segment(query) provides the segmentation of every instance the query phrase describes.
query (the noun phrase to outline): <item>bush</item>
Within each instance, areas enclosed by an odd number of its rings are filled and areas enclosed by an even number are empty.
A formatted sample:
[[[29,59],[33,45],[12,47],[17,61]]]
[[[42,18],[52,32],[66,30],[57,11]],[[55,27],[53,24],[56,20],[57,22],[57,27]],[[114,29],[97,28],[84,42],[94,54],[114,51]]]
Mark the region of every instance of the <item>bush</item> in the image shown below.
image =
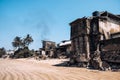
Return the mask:
[[[28,47],[23,48],[25,49],[19,48],[16,52],[15,50],[14,57],[15,58],[27,58],[32,56],[32,54],[30,50],[29,51]]]
[[[6,54],[6,52],[4,48],[0,48],[0,57],[1,57]]]

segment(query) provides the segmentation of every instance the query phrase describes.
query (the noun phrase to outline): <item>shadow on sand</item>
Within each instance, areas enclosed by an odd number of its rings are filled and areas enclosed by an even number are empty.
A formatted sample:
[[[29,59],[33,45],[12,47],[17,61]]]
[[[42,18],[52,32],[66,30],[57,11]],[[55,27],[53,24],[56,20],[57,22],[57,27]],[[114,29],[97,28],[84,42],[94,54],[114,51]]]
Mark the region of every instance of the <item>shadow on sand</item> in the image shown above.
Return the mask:
[[[52,66],[61,67],[71,67],[82,68],[86,68],[90,70],[97,70],[102,71],[106,71],[106,70],[95,69],[91,67],[80,67],[76,65],[78,64],[71,65],[70,66],[69,61],[62,61],[62,63],[56,64]],[[115,70],[117,69],[113,69],[111,70],[107,70],[109,71],[116,72],[120,72],[120,69],[118,70],[119,69]]]
[[[70,66],[69,65],[69,61],[62,61],[61,63],[53,65],[53,66],[62,67],[72,67]]]

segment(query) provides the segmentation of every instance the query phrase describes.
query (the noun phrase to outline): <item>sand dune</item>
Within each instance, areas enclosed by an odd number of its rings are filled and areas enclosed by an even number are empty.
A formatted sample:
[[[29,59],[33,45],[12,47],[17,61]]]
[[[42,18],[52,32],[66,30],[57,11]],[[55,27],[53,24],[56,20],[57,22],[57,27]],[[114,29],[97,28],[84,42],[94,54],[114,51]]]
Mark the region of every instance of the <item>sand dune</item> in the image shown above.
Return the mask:
[[[61,67],[53,66],[53,65],[61,62],[65,60],[57,60],[57,59],[37,61],[32,59],[0,59],[0,80],[120,80],[120,72],[112,72],[108,71],[104,72],[104,71],[91,70],[83,68],[67,67]]]

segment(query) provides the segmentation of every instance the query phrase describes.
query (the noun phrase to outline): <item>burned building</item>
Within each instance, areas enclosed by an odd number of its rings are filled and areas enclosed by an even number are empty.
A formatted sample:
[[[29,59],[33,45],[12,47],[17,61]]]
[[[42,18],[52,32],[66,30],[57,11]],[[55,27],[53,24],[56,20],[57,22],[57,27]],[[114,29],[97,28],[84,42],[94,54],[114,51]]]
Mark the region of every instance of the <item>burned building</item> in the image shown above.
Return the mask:
[[[54,57],[56,45],[56,43],[52,41],[47,41],[43,40],[42,43],[42,47],[40,51],[42,52],[40,53],[43,53],[49,57],[50,58]]]
[[[69,40],[65,40],[63,41],[62,41],[57,45],[56,50],[56,56],[59,58],[69,58],[70,57],[71,49],[71,41]]]
[[[74,63],[78,63],[79,66],[83,67],[87,67],[89,65],[94,66],[92,67],[96,68],[95,66],[98,62],[98,66],[101,67],[102,67],[103,62],[107,63],[111,68],[111,64],[115,63],[118,64],[120,64],[120,54],[120,49],[117,48],[117,50],[115,49],[112,50],[111,54],[109,53],[111,50],[107,48],[107,49],[105,48],[109,46],[113,46],[113,45],[117,47],[120,46],[119,39],[120,41],[120,16],[116,15],[113,14],[106,11],[100,12],[97,11],[93,12],[93,17],[84,17],[76,20],[70,23],[71,29],[71,33],[72,49],[73,57],[71,59]],[[94,57],[99,56],[99,61],[96,61],[96,64],[92,64],[96,58]],[[107,59],[106,61],[103,55],[110,55],[109,58],[105,58]],[[116,58],[110,58],[110,56],[114,56],[113,55],[118,57]],[[110,63],[111,60],[114,63]],[[116,61],[113,59],[117,59]],[[120,67],[120,65],[119,65],[119,69]],[[115,53],[116,52],[118,53]]]
[[[87,63],[89,59],[90,49],[89,50],[90,47],[89,40],[90,26],[89,19],[84,17],[85,18],[82,18],[78,19],[71,23],[70,22],[71,28],[71,42],[72,40],[71,44],[72,48],[72,52],[76,60],[76,62],[77,62],[81,61],[79,62],[87,64],[85,63]]]
[[[66,58],[70,57],[71,49],[71,41],[70,40],[66,40],[62,41],[58,44],[56,46],[56,43],[52,41],[47,41],[43,40],[42,43],[42,48],[39,48],[39,50],[35,52],[35,57],[39,59],[53,58]]]

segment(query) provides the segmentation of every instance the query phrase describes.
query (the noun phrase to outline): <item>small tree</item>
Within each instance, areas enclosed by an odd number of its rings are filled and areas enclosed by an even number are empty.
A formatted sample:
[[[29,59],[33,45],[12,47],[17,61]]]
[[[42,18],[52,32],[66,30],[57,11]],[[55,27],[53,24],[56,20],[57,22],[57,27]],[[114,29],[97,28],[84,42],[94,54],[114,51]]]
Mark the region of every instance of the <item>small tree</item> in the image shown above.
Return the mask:
[[[17,36],[13,39],[15,40],[12,42],[13,47],[18,48],[24,48],[29,46],[29,43],[30,45],[33,41],[32,37],[28,34],[27,35],[25,38],[21,39],[22,38]]]
[[[16,36],[14,39],[14,41],[12,43],[13,47],[17,48],[21,48],[22,46],[22,41],[20,37]]]
[[[17,48],[17,49],[14,54],[14,57],[17,58],[24,58],[28,57],[32,55],[30,50],[29,49],[29,43],[30,45],[33,41],[32,37],[28,34],[27,35],[25,38],[22,39],[19,37],[17,35],[12,43],[13,47]]]
[[[28,34],[27,34],[26,38],[23,39],[23,45],[24,47],[28,47],[29,45],[29,43],[30,45],[33,41],[32,37]]]

